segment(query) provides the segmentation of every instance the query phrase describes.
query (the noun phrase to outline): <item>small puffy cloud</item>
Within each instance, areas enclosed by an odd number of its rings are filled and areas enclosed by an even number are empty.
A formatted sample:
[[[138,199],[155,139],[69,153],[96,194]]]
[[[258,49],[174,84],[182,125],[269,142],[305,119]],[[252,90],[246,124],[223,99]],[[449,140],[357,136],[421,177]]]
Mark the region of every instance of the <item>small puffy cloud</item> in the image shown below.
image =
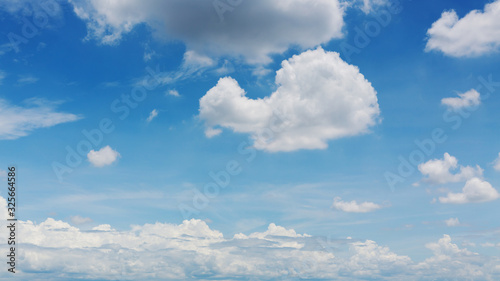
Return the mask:
[[[442,203],[460,204],[469,203],[478,203],[492,201],[498,199],[500,195],[496,189],[492,187],[490,183],[482,180],[478,178],[473,178],[467,181],[461,193],[448,193],[446,197],[439,197],[439,201]]]
[[[366,202],[358,203],[354,200],[350,201],[351,202],[344,201],[339,197],[335,197],[332,206],[332,208],[345,212],[359,213],[363,213],[372,212],[381,208],[382,208],[382,206],[374,203],[372,202]]]
[[[498,156],[495,160],[493,164],[494,164],[494,168],[496,171],[500,171],[500,152]]]
[[[58,104],[57,102],[49,102],[45,100],[33,98],[25,101],[26,106],[18,106],[10,104],[5,99],[0,99],[0,139],[16,139],[20,137],[26,136],[32,131],[36,129],[51,127],[63,123],[72,122],[81,119],[80,116],[68,113],[56,112],[55,109]]]
[[[180,95],[177,90],[173,89],[169,90],[164,94],[176,97],[180,97]]]
[[[421,164],[417,167],[422,174],[427,177],[422,180],[432,184],[443,184],[453,182],[458,182],[465,181],[474,177],[480,177],[484,171],[478,166],[474,168],[469,166],[458,166],[458,160],[452,156],[445,152],[443,159],[433,159]],[[453,174],[450,172],[457,169],[458,167],[459,169],[458,173]]]
[[[221,132],[222,134],[222,130],[218,128],[212,128],[210,127],[205,129],[205,136],[209,138],[211,138],[220,134]]]
[[[136,26],[143,24],[149,26],[156,37],[170,40],[175,39],[183,41],[188,49],[207,56],[216,57],[230,56],[236,58],[242,58],[251,63],[266,63],[271,61],[270,56],[277,53],[282,53],[292,46],[304,48],[312,48],[318,45],[343,36],[344,16],[345,5],[337,0],[317,0],[313,2],[298,0],[290,0],[286,2],[261,0],[245,1],[211,1],[199,0],[177,1],[149,1],[147,6],[141,0],[121,1],[95,1],[91,0],[77,1],[71,0],[75,14],[86,23],[88,32],[87,39],[95,39],[104,44],[117,44],[124,34],[128,33]]]
[[[87,157],[90,163],[91,163],[96,167],[101,167],[112,164],[114,162],[115,162],[120,155],[117,151],[113,150],[110,146],[106,146],[97,151],[93,150],[91,150],[87,155]]]
[[[444,221],[447,226],[451,227],[455,226],[459,226],[460,224],[459,219],[457,218],[452,218],[448,219]]]
[[[464,93],[459,93],[457,97],[443,98],[441,101],[442,104],[447,106],[449,108],[455,110],[467,107],[471,107],[476,106],[480,104],[480,95],[476,90],[472,89]]]
[[[92,230],[97,231],[116,231],[115,229],[111,228],[112,227],[108,224],[102,224],[92,228]]]
[[[282,62],[282,68],[277,71],[275,82],[277,89],[268,97],[250,100],[237,81],[230,77],[221,78],[215,87],[209,90],[200,100],[199,116],[210,129],[216,126],[230,129],[236,132],[250,134],[254,141],[255,148],[272,152],[281,151],[292,151],[302,149],[326,149],[330,140],[367,133],[370,127],[377,124],[380,111],[377,100],[377,93],[356,67],[345,62],[334,52],[325,52],[322,48],[302,53]]]
[[[74,216],[71,216],[70,219],[71,222],[76,225],[80,225],[93,222],[94,221],[90,218],[86,217],[82,217],[78,215]]]
[[[158,112],[157,109],[153,109],[150,113],[146,121],[149,123],[150,122],[156,117],[158,116]]]
[[[275,236],[290,237],[294,238],[301,237],[311,237],[310,235],[306,234],[297,234],[295,230],[291,229],[287,229],[283,227],[277,225],[273,223],[270,223],[266,232],[257,232],[253,233],[248,236],[250,238],[258,238],[263,239],[269,236]]]
[[[453,10],[443,12],[440,18],[432,24],[431,28],[427,32],[428,39],[425,50],[430,51],[435,50],[440,51],[447,55],[455,57],[474,57],[499,51],[500,45],[500,21],[497,19],[500,18],[500,0],[485,4],[484,11],[474,10],[470,12],[459,20],[457,13]]]
[[[361,10],[366,14],[368,14],[372,12],[378,8],[379,7],[391,4],[391,0],[362,0]]]

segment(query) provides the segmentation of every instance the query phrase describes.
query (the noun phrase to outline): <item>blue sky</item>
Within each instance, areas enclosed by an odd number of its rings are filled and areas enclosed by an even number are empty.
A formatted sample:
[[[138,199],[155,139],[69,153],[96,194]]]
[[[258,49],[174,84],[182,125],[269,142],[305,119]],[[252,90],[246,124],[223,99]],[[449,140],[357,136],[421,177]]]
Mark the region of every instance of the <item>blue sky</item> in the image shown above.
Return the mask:
[[[286,280],[293,277],[308,280],[494,280],[499,277],[498,207],[500,172],[498,140],[500,75],[499,1],[390,1],[386,0],[312,1],[153,1],[146,4],[136,1],[22,1],[6,1],[0,4],[0,162],[3,182],[8,164],[18,167],[18,215],[21,220],[19,278],[47,280],[122,280],[215,280]],[[103,261],[99,271],[77,256],[88,251]],[[123,249],[119,260],[107,252],[112,242]],[[143,252],[146,265],[128,268],[138,261],[133,251]],[[88,139],[84,130],[97,139]],[[34,258],[43,254],[48,260]],[[0,194],[6,199],[6,187]]]

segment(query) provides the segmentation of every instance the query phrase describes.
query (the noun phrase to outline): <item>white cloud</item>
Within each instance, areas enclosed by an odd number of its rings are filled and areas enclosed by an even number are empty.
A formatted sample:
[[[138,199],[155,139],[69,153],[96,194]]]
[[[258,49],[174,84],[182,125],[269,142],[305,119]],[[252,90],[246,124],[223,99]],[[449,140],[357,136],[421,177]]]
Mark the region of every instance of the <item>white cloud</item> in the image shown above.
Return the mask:
[[[120,155],[117,151],[113,150],[110,146],[106,146],[97,151],[91,150],[87,155],[87,157],[90,163],[91,163],[96,167],[101,167],[112,164],[114,162],[115,162]]]
[[[494,164],[494,168],[496,171],[500,171],[500,152],[498,156],[495,160],[493,164]]]
[[[3,81],[6,76],[6,73],[4,71],[0,70],[0,85],[2,85]]]
[[[457,218],[451,218],[449,219],[448,219],[444,221],[446,225],[450,227],[459,226],[460,224],[459,219]]]
[[[102,224],[92,228],[92,230],[99,231],[116,231],[115,229],[111,228],[112,227],[108,224]]]
[[[415,270],[421,274],[417,280],[495,280],[499,278],[498,263],[498,258],[490,259],[468,250],[459,248],[457,244],[452,243],[452,238],[448,235],[444,235],[437,243],[429,243],[425,246],[433,252],[433,256],[424,260],[415,266]]]
[[[275,82],[278,87],[270,96],[260,99],[251,99],[245,96],[245,92],[232,77],[224,77],[200,99],[200,117],[209,128],[216,126],[231,129],[236,132],[249,133],[254,140],[254,146],[258,149],[270,151],[291,151],[301,149],[323,149],[328,146],[327,141],[335,139],[367,133],[370,127],[378,122],[379,110],[376,91],[355,66],[349,65],[340,58],[338,53],[325,51],[320,48],[302,53],[282,62],[282,68],[277,72]]]
[[[485,4],[484,11],[474,10],[460,19],[454,10],[443,12],[440,18],[432,24],[431,28],[427,31],[428,39],[425,50],[427,51],[436,50],[440,51],[447,55],[457,57],[472,57],[497,52],[500,46],[500,21],[497,19],[500,18],[500,0]]]
[[[222,134],[222,130],[218,128],[212,128],[210,127],[205,129],[205,133],[206,137],[211,138],[220,134],[221,132]]]
[[[293,238],[304,237],[311,237],[310,235],[306,234],[297,234],[295,230],[291,229],[287,229],[283,227],[277,225],[273,223],[270,223],[266,232],[256,232],[249,235],[248,236],[241,233],[233,235],[235,239],[238,239],[258,238],[260,239],[271,239],[276,236],[283,237],[289,237]]]
[[[36,83],[39,79],[39,78],[29,75],[21,75],[20,77],[19,75],[17,82],[20,84],[31,84]]]
[[[481,256],[453,244],[450,236],[444,235],[438,242],[425,245],[434,255],[417,264],[407,256],[397,254],[390,249],[371,240],[360,241],[355,239],[327,239],[298,233],[294,230],[271,223],[266,231],[236,235],[232,238],[225,237],[221,232],[211,229],[204,221],[193,219],[184,221],[180,224],[158,223],[132,226],[129,230],[116,230],[107,224],[102,224],[89,231],[83,231],[63,221],[49,218],[39,224],[31,221],[18,221],[20,235],[17,239],[22,246],[16,254],[22,262],[22,270],[16,273],[17,278],[24,280],[45,280],[66,279],[69,275],[83,279],[116,280],[116,276],[120,276],[121,280],[191,280],[206,279],[231,280],[235,279],[262,280],[302,279],[309,280],[436,280],[498,280],[500,273],[497,268],[500,261],[497,257]],[[0,196],[0,219],[6,219],[6,200]],[[4,226],[0,228],[0,235],[5,238],[8,229]],[[8,271],[2,271],[0,277],[7,280]]]
[[[411,259],[407,256],[401,256],[391,251],[388,247],[380,246],[375,241],[367,240],[364,242],[354,242],[350,244],[350,250],[353,254],[347,261],[345,266],[348,272],[353,272],[354,277],[358,280],[368,279],[369,280],[377,276],[383,276],[390,272],[398,277],[403,268],[409,269],[412,265]],[[394,280],[408,280],[407,278],[400,276]]]
[[[146,121],[149,123],[150,122],[156,117],[158,116],[158,111],[155,109],[153,109],[150,113]]]
[[[63,123],[75,121],[82,118],[79,116],[72,114],[60,112],[56,112],[55,108],[58,103],[54,102],[49,102],[45,100],[33,98],[25,101],[26,107],[18,106],[9,104],[6,100],[0,98],[0,139],[16,139],[20,137],[26,136],[32,131],[36,129],[51,127]]]
[[[344,201],[339,197],[335,197],[332,205],[333,206],[331,207],[344,212],[363,213],[372,212],[381,208],[383,207],[379,205],[372,202],[366,202],[358,203],[354,200],[349,202]]]
[[[476,106],[480,104],[480,95],[476,90],[472,89],[464,93],[459,93],[458,96],[460,97],[447,98],[443,98],[441,101],[442,104],[445,105],[454,110],[463,108],[468,107]]]
[[[100,1],[96,0],[78,1],[71,0],[77,16],[87,23],[88,39],[94,38],[104,44],[117,44],[124,35],[140,24],[149,25],[156,37],[169,40],[176,39],[183,41],[189,50],[213,57],[223,56],[242,57],[250,63],[265,63],[270,61],[269,55],[284,52],[292,45],[304,48],[312,48],[320,44],[328,42],[332,39],[342,37],[344,5],[337,0],[318,0],[313,2],[300,0],[290,0],[286,2],[261,0],[245,1],[238,5],[230,6],[238,1],[221,2],[228,8],[221,13],[215,6],[221,1],[192,0],[184,1],[148,1],[147,6],[141,0],[121,1]]]
[[[362,4],[361,9],[365,14],[368,14],[372,12],[378,8],[382,6],[388,5],[390,4],[390,0],[362,0]]]
[[[70,221],[74,224],[76,225],[80,225],[90,223],[94,221],[90,218],[86,217],[82,217],[78,215],[70,217]]]
[[[215,66],[215,61],[209,57],[207,56],[191,50],[189,50],[185,52],[183,59],[183,64],[186,68],[190,69],[194,69],[196,70],[202,68],[206,68]]]
[[[177,90],[173,89],[169,90],[164,94],[176,97],[180,97],[180,95]]]
[[[465,181],[474,177],[479,177],[482,175],[483,171],[477,164],[475,168],[470,166],[458,166],[458,161],[455,157],[451,156],[446,152],[443,159],[434,159],[427,162],[423,163],[418,166],[419,171],[425,176],[428,176],[422,180],[428,182],[432,184],[443,184],[453,182],[458,182]],[[459,171],[453,175],[450,171],[456,170],[459,167]]]
[[[468,180],[462,190],[462,193],[448,193],[446,197],[439,197],[439,201],[442,203],[460,204],[469,203],[478,203],[492,201],[498,199],[500,195],[495,188],[493,188],[491,184],[478,178],[473,178]]]

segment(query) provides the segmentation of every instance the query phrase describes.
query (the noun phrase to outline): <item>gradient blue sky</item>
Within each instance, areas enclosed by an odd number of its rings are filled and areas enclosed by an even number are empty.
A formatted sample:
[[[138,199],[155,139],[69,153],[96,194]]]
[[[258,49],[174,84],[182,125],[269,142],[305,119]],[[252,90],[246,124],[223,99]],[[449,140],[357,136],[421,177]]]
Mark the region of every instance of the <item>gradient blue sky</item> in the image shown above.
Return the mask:
[[[373,1],[370,11],[361,1],[344,1],[338,34],[326,40],[292,39],[287,37],[306,35],[278,23],[268,30],[284,33],[279,52],[258,50],[261,37],[244,34],[234,40],[249,40],[248,48],[228,46],[214,39],[207,43],[175,26],[176,19],[166,21],[164,30],[153,24],[158,18],[131,20],[130,28],[114,25],[110,18],[98,18],[117,11],[115,21],[126,20],[127,11],[119,12],[117,2],[102,10],[92,1],[53,2],[59,7],[38,32],[15,50],[9,40],[9,33],[21,34],[26,19],[33,21],[33,15],[44,10],[28,1],[0,3],[1,38],[0,47],[0,166],[2,170],[13,164],[19,169],[19,219],[39,224],[50,218],[68,223],[84,232],[106,223],[118,231],[129,231],[131,225],[163,223],[177,225],[192,218],[202,220],[229,239],[236,234],[264,233],[271,223],[316,237],[339,239],[350,237],[359,241],[372,240],[400,256],[409,256],[414,263],[423,262],[433,254],[426,246],[448,235],[459,248],[465,248],[498,265],[500,223],[497,215],[500,210],[496,197],[462,204],[442,203],[438,198],[460,191],[471,177],[440,183],[430,181],[413,165],[415,171],[391,188],[386,179],[387,172],[398,175],[401,158],[407,159],[418,147],[414,142],[431,138],[433,130],[440,127],[448,137],[418,164],[442,158],[446,152],[458,160],[458,166],[480,166],[483,171],[476,177],[495,188],[500,186],[500,173],[494,167],[500,151],[498,139],[500,113],[499,84],[487,87],[483,81],[500,81],[498,23],[492,27],[497,33],[488,34],[484,28],[474,30],[473,17],[463,24],[472,27],[460,36],[473,38],[469,41],[453,42],[463,30],[443,29],[432,35],[427,31],[441,18],[444,11],[454,10],[460,20],[476,8],[481,14],[488,2],[500,9],[500,1],[402,1],[398,2]],[[200,99],[225,76],[234,78],[250,99],[265,98],[276,90],[275,77],[283,62],[308,50],[317,51],[319,45],[327,54],[338,52],[342,60],[357,67],[376,92],[380,111],[377,123],[366,132],[329,140],[327,148],[268,151],[251,148],[250,134],[224,127],[219,135],[209,138],[204,133],[208,121],[200,116]],[[103,118],[109,118],[115,127],[92,150],[109,146],[120,155],[113,163],[97,168],[84,156],[81,163],[59,178],[53,167],[56,162],[66,166],[67,147],[74,149],[85,137],[81,131],[96,129]],[[194,196],[213,180],[208,173],[222,171],[232,159],[240,164],[242,173],[231,177],[230,184],[195,214],[184,216],[179,207],[185,205],[192,206]],[[129,95],[149,74],[148,69],[159,70],[160,81],[123,121],[110,105],[124,94]],[[227,26],[251,25],[244,13],[265,7],[265,2],[242,1],[219,22],[215,10],[204,11],[216,21],[208,26],[207,36],[218,35],[217,24]],[[356,46],[358,28],[362,29],[391,10],[391,19],[357,52],[349,55],[344,51],[346,46]],[[468,117],[459,117],[461,123],[455,127],[459,114],[442,103],[442,99],[456,97],[475,88],[481,97],[478,105],[461,109]],[[332,206],[335,196],[346,202],[370,202],[380,207],[366,212],[346,211]],[[246,280],[252,276],[214,272],[183,279],[221,278]],[[42,127],[45,114],[57,112],[70,119]],[[441,277],[484,279],[498,277],[497,269],[480,276],[453,275]],[[255,155],[250,162],[237,149],[244,140]],[[7,127],[10,121],[23,128],[24,136],[10,137],[14,129]],[[47,279],[57,279],[65,269],[48,268]],[[106,29],[105,34],[120,34],[119,38],[107,43],[98,28]],[[21,120],[29,108],[38,113],[31,121]],[[395,274],[383,271],[372,280],[386,280]],[[474,42],[474,35],[483,32],[490,42]],[[465,53],[447,51],[446,44],[463,47]],[[468,53],[475,45],[491,46],[477,53]],[[431,51],[428,44],[434,38],[444,38]],[[312,21],[310,28],[315,30],[328,29]],[[85,9],[89,19],[74,12],[77,8]],[[457,218],[458,225],[450,226],[444,221]],[[407,280],[426,278],[408,273]],[[186,53],[198,56],[189,64]],[[82,273],[83,278],[112,278],[98,275],[90,277]],[[159,114],[151,120],[147,120],[154,109]],[[26,262],[32,271],[38,270],[35,264]],[[176,90],[180,96],[168,95],[169,90]],[[269,47],[273,42],[263,42],[262,48]],[[480,20],[491,20],[486,12]],[[447,111],[452,121],[442,117]],[[274,10],[261,15],[271,17]],[[190,10],[179,7],[180,14]],[[26,242],[43,248],[27,238]],[[306,24],[299,16],[298,24]],[[205,2],[212,10],[212,1]],[[0,194],[6,198],[6,188]]]

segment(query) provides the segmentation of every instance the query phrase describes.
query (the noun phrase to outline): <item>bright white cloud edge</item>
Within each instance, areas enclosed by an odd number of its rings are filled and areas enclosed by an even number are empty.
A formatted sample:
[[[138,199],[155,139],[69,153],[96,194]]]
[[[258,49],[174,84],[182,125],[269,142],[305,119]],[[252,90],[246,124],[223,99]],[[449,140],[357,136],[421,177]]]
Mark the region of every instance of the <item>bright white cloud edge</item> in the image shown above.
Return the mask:
[[[472,89],[464,93],[459,93],[457,97],[442,98],[441,103],[451,109],[455,110],[463,108],[476,106],[480,104],[481,103],[480,99],[480,95],[476,90]]]
[[[484,11],[476,10],[471,11],[460,20],[455,10],[444,11],[439,19],[428,29],[427,34],[428,38],[425,50],[430,51],[435,50],[440,51],[449,56],[458,57],[475,57],[498,52],[500,47],[500,21],[497,19],[500,18],[500,0],[485,4]]]
[[[497,257],[488,257],[460,248],[452,242],[450,235],[445,235],[437,242],[425,245],[434,255],[420,262],[414,262],[408,256],[400,255],[371,240],[342,239],[334,241],[297,232],[271,223],[267,230],[246,235],[241,233],[225,238],[222,233],[209,227],[204,221],[193,219],[183,221],[180,225],[162,223],[135,225],[129,230],[117,231],[108,224],[103,224],[93,227],[91,231],[84,231],[63,221],[49,218],[40,223],[18,220],[20,234],[19,238],[20,246],[17,255],[22,264],[16,276],[28,280],[52,280],[70,275],[85,279],[115,280],[118,275],[121,280],[199,280],[200,278],[234,280],[241,278],[261,279],[296,278],[308,279],[363,280],[370,278],[389,280],[423,280],[421,276],[431,276],[435,279],[494,279],[499,277],[497,266],[500,261]],[[5,223],[7,216],[5,199],[0,197],[1,212],[0,235],[5,237],[7,230]],[[10,276],[7,271],[1,271],[0,277]]]
[[[282,62],[282,68],[276,72],[275,83],[278,89],[267,97],[256,99],[249,99],[237,81],[230,77],[223,78],[200,99],[200,119],[204,121],[208,128],[220,127],[230,129],[235,132],[251,134],[255,148],[272,152],[305,149],[324,149],[328,147],[327,141],[362,134],[369,132],[369,128],[379,122],[378,116],[380,112],[377,99],[377,93],[355,66],[347,64],[340,58],[338,53],[325,51],[320,48],[302,53]],[[214,131],[209,128],[207,136]]]
[[[458,165],[458,160],[453,156],[448,153],[444,153],[443,159],[433,159],[426,162],[418,165],[418,169],[425,177],[422,181],[434,184],[442,184],[465,181],[475,177],[482,177],[483,171],[480,166],[476,165],[476,167]],[[453,175],[452,171],[456,171],[454,170],[458,170]]]
[[[350,202],[344,201],[339,197],[335,197],[332,205],[333,206],[331,207],[344,212],[357,213],[366,213],[375,211],[382,208],[382,206],[378,204],[371,202],[365,202],[359,203],[355,200],[349,201]]]
[[[93,166],[98,167],[103,167],[109,165],[110,165],[117,160],[120,155],[117,151],[113,150],[109,145],[104,147],[97,151],[93,150],[92,150],[87,154],[87,158],[88,160]]]
[[[475,203],[481,203],[486,202],[493,201],[499,198],[500,196],[498,192],[489,182],[482,180],[478,178],[472,178],[466,182],[461,192],[457,193],[450,192],[444,197],[439,197],[439,201],[442,203],[456,204]]]
[[[151,122],[152,120],[158,116],[158,111],[157,109],[153,109],[150,113],[147,119],[146,120],[147,123]]]

